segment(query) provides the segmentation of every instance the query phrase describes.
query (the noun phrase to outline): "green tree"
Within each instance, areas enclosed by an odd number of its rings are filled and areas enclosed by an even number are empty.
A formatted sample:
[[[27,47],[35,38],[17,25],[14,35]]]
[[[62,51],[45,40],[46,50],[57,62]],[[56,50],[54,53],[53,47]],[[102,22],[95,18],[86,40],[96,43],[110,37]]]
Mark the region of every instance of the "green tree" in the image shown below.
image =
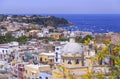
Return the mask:
[[[7,41],[7,40],[5,36],[0,36],[0,44],[8,42]]]
[[[5,35],[5,37],[7,41],[7,42],[11,42],[14,38],[12,35],[12,32],[7,32]]]
[[[81,41],[83,43],[88,45],[90,43],[90,39],[91,40],[95,39],[90,35],[86,35]]]
[[[21,44],[25,44],[27,42],[28,38],[26,36],[22,36],[18,38],[15,40]]]

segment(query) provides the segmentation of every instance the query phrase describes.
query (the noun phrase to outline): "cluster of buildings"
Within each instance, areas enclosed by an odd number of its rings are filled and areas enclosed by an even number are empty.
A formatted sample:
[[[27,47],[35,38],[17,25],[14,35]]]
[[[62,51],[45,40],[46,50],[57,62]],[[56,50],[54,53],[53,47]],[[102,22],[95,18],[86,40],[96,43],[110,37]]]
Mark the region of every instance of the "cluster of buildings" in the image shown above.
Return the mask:
[[[72,31],[67,31],[62,29],[60,30],[54,28],[56,27],[49,26],[42,28],[41,29],[42,26],[34,24],[19,23],[15,22],[11,23],[8,22],[10,21],[4,21],[0,23],[1,26],[0,33],[1,36],[4,36],[6,33],[11,32],[13,37],[18,38],[22,36],[30,37],[34,37],[38,38],[43,37],[50,37],[51,39],[51,37],[55,39],[64,38],[69,38],[69,36],[71,32]],[[83,37],[87,35],[92,35],[92,33],[90,32],[85,32],[77,31],[75,32],[76,36],[76,37],[80,38],[78,37]],[[27,28],[28,27],[30,28]]]
[[[23,23],[19,23],[15,22],[12,23],[8,21],[5,21],[0,23],[0,25],[5,27],[0,29],[0,35],[3,36],[9,31],[12,32],[12,36],[16,38],[23,36],[32,37],[33,37],[33,39],[29,41],[28,41],[24,44],[20,45],[19,43],[14,41],[9,43],[4,44],[0,44],[0,73],[4,74],[5,73],[9,74],[7,75],[5,74],[7,78],[3,78],[5,79],[9,78],[10,79],[56,79],[70,79],[69,75],[76,77],[76,79],[82,79],[82,76],[89,72],[93,71],[96,72],[109,73],[109,58],[102,61],[102,66],[100,66],[98,61],[93,62],[93,58],[96,56],[95,47],[94,41],[91,40],[89,44],[88,45],[81,43],[77,43],[75,39],[78,38],[80,39],[85,37],[87,35],[92,35],[95,39],[95,40],[98,44],[97,45],[98,49],[103,47],[106,45],[101,42],[105,39],[102,38],[106,38],[111,39],[111,40],[113,44],[117,44],[120,40],[120,34],[118,33],[95,34],[93,36],[91,32],[87,32],[75,31],[74,32],[63,30],[57,30],[54,28],[50,26],[49,27],[40,29],[43,26],[37,25]],[[57,40],[52,41],[40,40],[34,38],[38,38],[39,38],[42,37],[51,37]],[[61,38],[67,38],[70,40],[68,41],[59,41],[56,39],[60,39]],[[33,27],[37,29],[32,30],[28,30],[28,28],[33,28]],[[66,69],[70,71],[70,72],[64,70]],[[61,68],[58,67],[62,66],[61,67]]]
[[[109,67],[107,66],[109,63],[108,61],[104,61],[102,66],[103,67],[99,66],[98,62],[93,62],[92,59],[95,56],[96,52],[95,54],[94,44],[92,40],[89,45],[81,44],[83,43],[78,43],[75,41],[76,35],[76,33],[72,32],[71,32],[69,36],[69,41],[52,41],[46,42],[45,40],[41,40],[33,39],[25,44],[20,46],[18,42],[13,42],[6,44],[0,44],[0,59],[1,61],[5,61],[5,63],[1,65],[3,69],[4,70],[9,72],[13,75],[10,77],[14,77],[17,79],[69,79],[67,75],[61,76],[62,77],[58,78],[57,73],[61,72],[58,66],[62,66],[70,70],[70,74],[76,77],[79,79],[85,74],[92,69],[93,70],[96,72],[101,72],[105,73],[109,72]],[[99,44],[99,46],[104,46],[103,44]]]

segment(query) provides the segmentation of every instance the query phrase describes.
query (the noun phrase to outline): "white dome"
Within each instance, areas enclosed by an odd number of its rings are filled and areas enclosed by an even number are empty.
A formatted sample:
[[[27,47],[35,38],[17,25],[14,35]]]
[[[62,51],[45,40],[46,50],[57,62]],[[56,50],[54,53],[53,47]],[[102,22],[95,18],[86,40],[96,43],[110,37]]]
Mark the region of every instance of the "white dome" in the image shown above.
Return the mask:
[[[70,42],[64,46],[63,51],[64,54],[82,54],[82,49],[81,45],[77,43],[72,43]]]

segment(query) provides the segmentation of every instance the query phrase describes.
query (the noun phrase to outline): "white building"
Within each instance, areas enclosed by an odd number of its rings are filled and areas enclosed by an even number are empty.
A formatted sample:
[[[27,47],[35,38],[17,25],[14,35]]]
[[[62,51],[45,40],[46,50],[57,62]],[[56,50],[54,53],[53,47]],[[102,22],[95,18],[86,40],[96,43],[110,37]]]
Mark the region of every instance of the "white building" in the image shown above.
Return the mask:
[[[39,33],[38,32],[37,37],[44,37],[44,34],[43,33]]]
[[[16,38],[20,37],[25,35],[25,31],[23,30],[19,31],[16,31],[12,33],[12,36]]]
[[[11,50],[12,51],[9,45],[10,44],[0,44],[0,59],[2,60],[6,59],[6,56],[11,54]]]
[[[39,79],[50,79],[51,74],[47,72],[39,72]]]
[[[18,50],[18,45],[20,45],[16,42],[12,42],[9,44],[0,44],[0,59],[2,60],[7,59],[10,54],[16,50]]]
[[[55,54],[54,59],[55,65],[56,65],[60,63],[62,50],[62,46],[55,46]]]

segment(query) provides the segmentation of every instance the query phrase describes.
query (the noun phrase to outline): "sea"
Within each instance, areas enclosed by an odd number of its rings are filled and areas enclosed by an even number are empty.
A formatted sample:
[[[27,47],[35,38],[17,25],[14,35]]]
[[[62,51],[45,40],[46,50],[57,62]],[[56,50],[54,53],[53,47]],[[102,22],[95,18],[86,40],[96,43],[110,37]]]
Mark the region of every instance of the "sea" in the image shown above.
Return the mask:
[[[75,25],[69,26],[60,26],[57,28],[60,28],[73,31],[79,30],[80,31],[88,31],[94,33],[101,33],[116,32],[120,32],[120,14],[49,14],[47,15],[52,15],[58,17],[67,19],[68,21],[73,23]]]
[[[74,24],[71,26],[58,26],[58,30],[60,28],[72,31],[77,31],[75,30],[80,31],[86,31],[94,33],[104,33],[113,32],[117,33],[120,32],[120,14],[36,14],[38,15],[51,16],[55,16],[60,18],[64,18],[68,20],[70,22]],[[26,15],[35,15],[33,14],[23,14]]]

